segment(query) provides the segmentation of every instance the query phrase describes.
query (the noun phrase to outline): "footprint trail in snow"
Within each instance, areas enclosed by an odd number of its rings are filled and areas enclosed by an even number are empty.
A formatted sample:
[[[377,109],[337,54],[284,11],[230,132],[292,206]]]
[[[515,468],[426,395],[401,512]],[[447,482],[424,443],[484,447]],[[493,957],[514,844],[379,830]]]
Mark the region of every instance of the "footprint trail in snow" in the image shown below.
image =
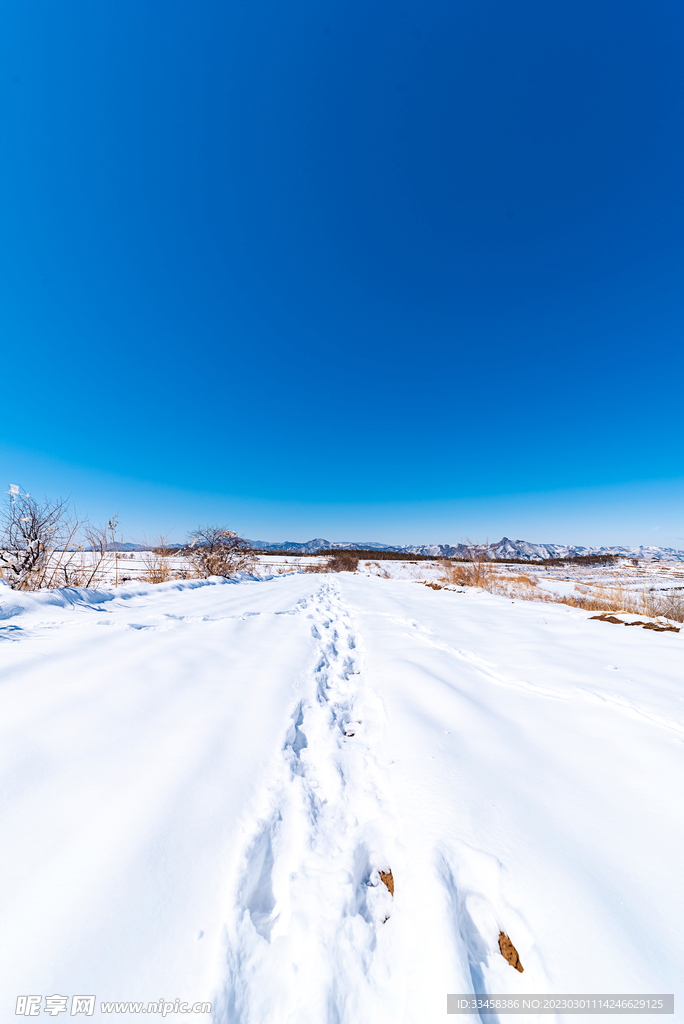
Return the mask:
[[[334,582],[325,582],[311,599],[301,600],[300,609],[309,618],[318,649],[308,693],[296,706],[285,745],[269,777],[257,821],[246,844],[227,928],[228,974],[216,1017],[223,1022],[316,1022],[372,1018],[375,1007],[384,1016],[393,1003],[388,962],[392,938],[393,898],[379,874],[390,870],[396,823],[382,784],[383,770],[375,756],[384,728],[383,702],[364,684],[363,655],[355,623]],[[400,899],[401,880],[396,880]]]

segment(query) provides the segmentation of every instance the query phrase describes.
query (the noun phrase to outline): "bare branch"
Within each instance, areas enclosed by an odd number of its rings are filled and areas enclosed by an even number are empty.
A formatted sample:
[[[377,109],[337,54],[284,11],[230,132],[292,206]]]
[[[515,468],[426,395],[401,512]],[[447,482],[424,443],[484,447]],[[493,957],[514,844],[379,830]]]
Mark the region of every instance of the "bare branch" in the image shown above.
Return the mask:
[[[0,570],[2,577],[13,589],[32,590],[45,586],[51,557],[55,550],[65,550],[74,531],[74,523],[66,501],[62,500],[53,501],[46,499],[41,503],[28,495],[20,495],[13,500],[9,499],[0,517]]]

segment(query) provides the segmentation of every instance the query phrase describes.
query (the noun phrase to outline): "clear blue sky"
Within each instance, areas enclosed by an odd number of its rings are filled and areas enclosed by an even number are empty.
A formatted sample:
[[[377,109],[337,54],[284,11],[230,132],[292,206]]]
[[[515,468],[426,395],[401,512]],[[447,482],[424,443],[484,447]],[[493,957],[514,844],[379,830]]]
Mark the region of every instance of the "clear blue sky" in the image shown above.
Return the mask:
[[[684,204],[684,8],[679,0],[446,0],[303,2],[208,0],[7,0],[1,15],[0,301],[3,357],[2,478],[36,492],[67,493],[97,518],[119,510],[127,536],[169,531],[180,537],[200,519],[221,519],[251,537],[450,541],[506,533],[534,540],[684,544],[684,449],[682,443]]]

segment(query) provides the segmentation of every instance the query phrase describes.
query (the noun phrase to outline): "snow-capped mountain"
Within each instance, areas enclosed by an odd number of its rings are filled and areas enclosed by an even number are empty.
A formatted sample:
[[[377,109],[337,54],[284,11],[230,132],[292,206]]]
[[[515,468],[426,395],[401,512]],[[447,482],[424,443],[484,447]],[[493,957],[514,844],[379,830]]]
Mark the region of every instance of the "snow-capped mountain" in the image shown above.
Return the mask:
[[[490,557],[500,559],[520,559],[532,561],[550,558],[564,558],[594,555],[615,555],[646,560],[669,560],[684,561],[684,551],[671,548],[651,546],[610,546],[590,547],[578,545],[567,545],[548,543],[537,543],[521,540],[512,540],[504,536],[501,540],[488,546]],[[468,552],[468,546],[464,544],[454,545],[420,545],[407,547],[403,550],[439,557],[465,557]]]
[[[520,559],[532,561],[550,558],[563,558],[601,554],[609,554],[646,560],[684,561],[684,551],[666,547],[646,546],[632,546],[592,547],[546,543],[536,543],[523,540],[512,540],[504,536],[501,540],[488,546],[490,557],[502,559]],[[376,542],[334,542],[321,538],[316,538],[307,542],[269,542],[261,540],[248,541],[254,548],[289,551],[305,554],[314,554],[318,551],[331,548],[394,551],[438,557],[458,558],[467,556],[469,546],[462,543],[452,544],[434,544],[401,546],[383,544]]]
[[[253,548],[274,551],[279,550],[304,554],[314,554],[318,551],[333,548],[361,550],[379,550],[398,551],[411,549],[373,542],[334,542],[321,538],[316,538],[306,542],[269,542],[262,540],[246,540]]]

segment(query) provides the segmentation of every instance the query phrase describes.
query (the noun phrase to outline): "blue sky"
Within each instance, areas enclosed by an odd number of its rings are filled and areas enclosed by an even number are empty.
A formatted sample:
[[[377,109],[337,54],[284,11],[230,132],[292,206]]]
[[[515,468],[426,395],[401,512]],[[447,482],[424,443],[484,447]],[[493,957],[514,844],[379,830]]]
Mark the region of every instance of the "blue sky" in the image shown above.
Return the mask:
[[[3,345],[2,477],[36,492],[69,494],[97,519],[119,511],[126,536],[182,535],[199,520],[221,520],[251,537],[448,541],[506,534],[535,540],[684,545],[684,476],[681,415],[684,201],[684,9],[679,2],[453,0],[410,2],[208,2],[8,0],[1,16],[0,302]]]

